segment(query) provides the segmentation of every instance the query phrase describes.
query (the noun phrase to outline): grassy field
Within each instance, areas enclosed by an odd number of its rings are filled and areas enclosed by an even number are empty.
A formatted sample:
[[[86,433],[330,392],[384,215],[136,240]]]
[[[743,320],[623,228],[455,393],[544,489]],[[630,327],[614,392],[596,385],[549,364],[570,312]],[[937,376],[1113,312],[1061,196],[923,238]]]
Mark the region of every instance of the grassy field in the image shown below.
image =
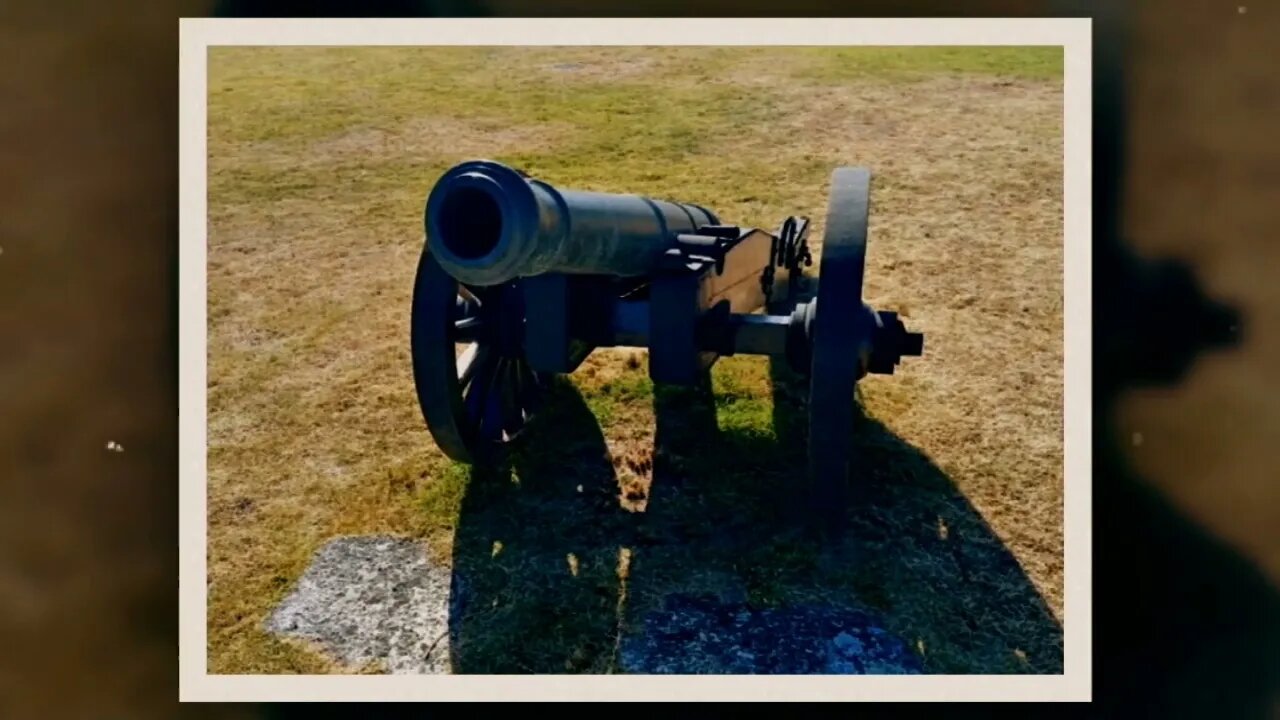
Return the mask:
[[[935,672],[1059,672],[1062,664],[1062,53],[1051,48],[880,49],[546,48],[217,48],[209,62],[209,670],[216,673],[345,672],[314,650],[272,638],[260,626],[323,542],[339,534],[385,532],[425,537],[437,557],[467,572],[476,601],[464,621],[463,671],[610,671],[618,632],[669,592],[741,590],[752,604],[850,599],[880,611]],[[408,351],[408,315],[426,192],[446,166],[477,156],[504,161],[564,187],[645,194],[705,204],[730,222],[772,228],[787,214],[807,214],[821,237],[829,174],[837,164],[868,165],[874,172],[866,296],[875,307],[901,310],[926,337],[926,356],[862,383],[856,483],[867,491],[841,548],[815,548],[791,533],[776,509],[803,469],[802,386],[762,358],[725,358],[711,374],[713,394],[652,388],[639,351],[599,351],[573,375],[500,478],[480,477],[446,460],[432,445],[415,400]]]

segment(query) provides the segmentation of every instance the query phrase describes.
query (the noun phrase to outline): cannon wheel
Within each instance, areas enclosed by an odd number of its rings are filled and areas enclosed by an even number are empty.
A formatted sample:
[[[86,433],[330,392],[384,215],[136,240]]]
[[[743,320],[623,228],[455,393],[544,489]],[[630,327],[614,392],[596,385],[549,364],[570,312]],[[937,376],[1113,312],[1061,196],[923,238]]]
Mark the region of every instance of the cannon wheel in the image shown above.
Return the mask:
[[[848,480],[852,455],[850,444],[855,418],[855,387],[864,371],[875,319],[863,309],[862,293],[869,215],[870,172],[867,168],[841,167],[833,173],[820,263],[818,295],[809,307],[810,367],[809,428],[808,451],[811,510],[829,531],[838,531],[848,502]]]
[[[439,448],[453,460],[471,464],[492,462],[519,433],[541,403],[549,377],[534,372],[523,359],[523,297],[517,282],[491,287],[462,286],[444,270],[429,252],[423,251],[415,282],[411,318],[411,351],[416,393],[428,428]]]

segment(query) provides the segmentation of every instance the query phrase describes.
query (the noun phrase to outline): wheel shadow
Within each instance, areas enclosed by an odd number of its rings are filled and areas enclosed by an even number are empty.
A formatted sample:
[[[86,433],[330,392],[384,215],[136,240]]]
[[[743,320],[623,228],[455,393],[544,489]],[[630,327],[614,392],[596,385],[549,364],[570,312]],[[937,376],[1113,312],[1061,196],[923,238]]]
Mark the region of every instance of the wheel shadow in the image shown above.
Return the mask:
[[[566,379],[555,380],[544,408],[530,424],[507,464],[498,468],[473,468],[455,532],[449,614],[450,657],[453,673],[524,674],[606,673],[617,633],[619,586],[617,569],[624,511],[619,507],[617,478],[599,425],[577,389]]]

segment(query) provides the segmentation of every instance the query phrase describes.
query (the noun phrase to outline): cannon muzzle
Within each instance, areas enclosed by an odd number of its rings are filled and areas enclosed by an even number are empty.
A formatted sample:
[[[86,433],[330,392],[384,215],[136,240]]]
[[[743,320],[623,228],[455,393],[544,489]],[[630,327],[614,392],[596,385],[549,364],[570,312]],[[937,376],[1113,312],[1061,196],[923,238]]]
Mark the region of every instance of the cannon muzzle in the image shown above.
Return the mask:
[[[720,223],[713,213],[697,205],[656,200],[635,195],[563,190],[529,177],[501,163],[481,160],[462,163],[448,170],[433,187],[426,204],[425,221],[428,248],[444,270],[462,283],[483,286],[499,285],[515,278],[550,273],[638,276],[652,272],[666,250],[675,244],[677,235]]]

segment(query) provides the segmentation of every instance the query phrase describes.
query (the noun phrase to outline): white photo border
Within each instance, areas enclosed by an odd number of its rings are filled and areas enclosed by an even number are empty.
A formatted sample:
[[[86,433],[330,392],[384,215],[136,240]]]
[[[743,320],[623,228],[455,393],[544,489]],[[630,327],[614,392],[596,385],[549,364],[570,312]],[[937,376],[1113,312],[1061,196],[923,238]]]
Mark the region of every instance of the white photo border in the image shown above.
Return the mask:
[[[183,702],[534,700],[943,701],[1089,701],[1092,693],[1091,258],[1092,20],[1087,18],[958,18],[896,19],[819,18],[251,19],[182,18],[179,22],[180,117],[179,408],[180,616],[179,699]],[[207,221],[207,59],[210,46],[305,45],[322,46],[478,45],[712,45],[944,45],[1061,46],[1064,51],[1064,674],[1056,675],[793,676],[507,675],[211,675],[207,673],[207,467],[207,310],[206,301]]]

